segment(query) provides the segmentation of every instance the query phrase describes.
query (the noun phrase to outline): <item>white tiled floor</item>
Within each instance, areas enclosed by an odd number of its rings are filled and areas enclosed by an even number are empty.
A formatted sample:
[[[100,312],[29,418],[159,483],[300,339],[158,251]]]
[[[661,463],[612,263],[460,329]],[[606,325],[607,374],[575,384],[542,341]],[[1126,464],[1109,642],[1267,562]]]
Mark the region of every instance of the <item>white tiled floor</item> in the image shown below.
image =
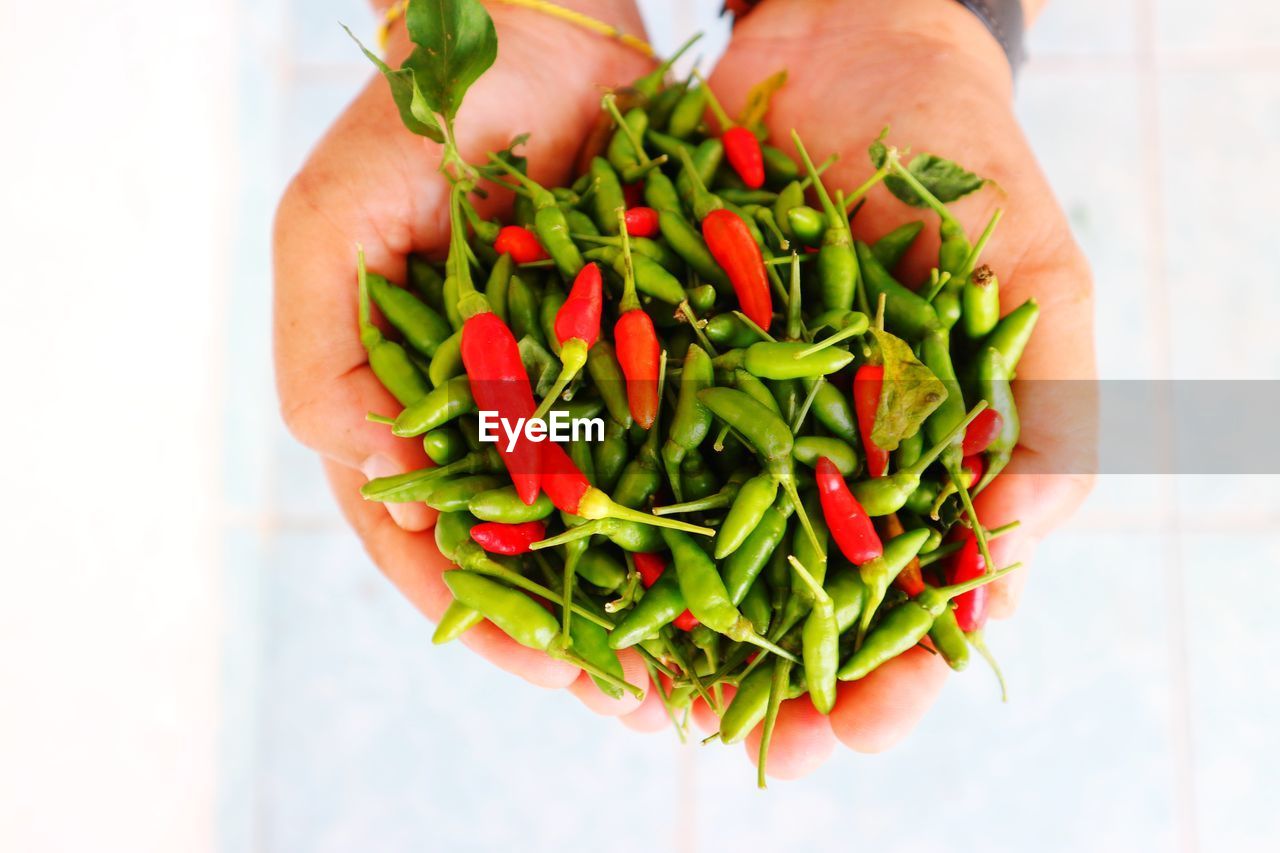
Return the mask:
[[[979,669],[954,679],[915,737],[891,754],[869,758],[842,753],[811,778],[758,793],[738,749],[678,747],[669,736],[636,736],[580,710],[569,697],[540,692],[479,662],[461,648],[433,648],[427,625],[384,583],[336,517],[314,459],[276,427],[266,360],[267,229],[272,198],[318,134],[368,73],[335,22],[371,30],[362,0],[324,0],[282,12],[278,3],[242,3],[254,36],[242,48],[241,218],[231,315],[226,554],[233,623],[227,629],[221,820],[223,847],[232,850],[599,849],[603,837],[611,849],[848,849],[850,842],[875,850],[1263,850],[1274,845],[1280,744],[1273,718],[1280,690],[1274,671],[1280,640],[1276,619],[1280,478],[1105,478],[1077,520],[1043,547],[1019,617],[990,631],[1014,689],[1011,704],[1001,707],[989,677]],[[1278,377],[1280,278],[1273,255],[1280,144],[1280,20],[1270,3],[1053,2],[1032,38],[1033,58],[1019,84],[1017,108],[1096,270],[1100,367],[1107,378]]]

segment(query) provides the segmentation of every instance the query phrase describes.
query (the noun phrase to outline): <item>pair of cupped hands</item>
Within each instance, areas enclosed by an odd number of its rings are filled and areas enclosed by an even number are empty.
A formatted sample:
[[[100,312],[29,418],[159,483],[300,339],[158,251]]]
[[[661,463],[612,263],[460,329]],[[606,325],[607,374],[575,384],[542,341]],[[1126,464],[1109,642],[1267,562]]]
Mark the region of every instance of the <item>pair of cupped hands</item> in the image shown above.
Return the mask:
[[[1011,111],[1011,77],[1004,54],[980,22],[959,4],[942,0],[769,0],[739,24],[709,83],[732,115],[740,108],[751,85],[783,67],[790,74],[766,116],[772,138],[785,149],[795,128],[817,160],[837,152],[841,159],[824,176],[829,186],[853,188],[872,173],[865,149],[887,123],[892,142],[955,160],[996,183],[953,206],[973,239],[997,206],[1006,212],[982,259],[1000,275],[1004,311],[1034,295],[1042,306],[1041,322],[1018,368],[1022,442],[1005,474],[978,498],[979,515],[988,528],[1019,518],[1022,526],[991,545],[998,565],[1029,560],[1036,543],[1077,506],[1090,487],[1087,475],[1045,472],[1071,470],[1092,435],[1094,414],[1036,379],[1089,379],[1093,372],[1091,279],[1087,266]],[[355,244],[363,244],[370,269],[402,282],[409,253],[443,254],[448,244],[449,208],[439,146],[404,130],[382,76],[372,75],[369,83],[318,144],[280,202],[275,228],[275,357],[282,416],[295,437],[321,454],[337,502],[378,566],[419,610],[435,621],[450,600],[441,574],[450,567],[433,542],[434,513],[423,505],[366,503],[358,490],[368,479],[429,466],[420,443],[393,437],[387,427],[365,421],[365,412],[395,413],[396,403],[372,375],[356,331]],[[527,9],[492,4],[501,49],[495,65],[473,86],[457,119],[460,150],[473,163],[525,131],[531,176],[547,185],[564,184],[606,92],[648,71],[654,63],[620,43]],[[819,715],[805,696],[782,704],[767,767],[778,778],[802,777],[830,758],[838,742],[861,753],[886,750],[911,731],[940,692],[949,670],[939,657],[917,647],[858,682],[843,683],[831,716]],[[494,664],[545,688],[566,688],[589,708],[642,732],[663,728],[668,720],[654,689],[643,699],[608,699],[578,668],[518,645],[486,622],[464,634],[462,642]],[[877,187],[853,223],[855,236],[869,240],[918,215]],[[631,0],[564,2],[636,35],[644,28]],[[904,280],[924,281],[936,255],[936,229],[929,229],[904,262]],[[991,612],[997,618],[1011,615],[1027,572],[1019,571],[993,585]],[[628,682],[648,687],[648,675],[637,653],[619,653]],[[500,191],[481,203],[485,215],[506,214],[511,195]],[[393,67],[410,50],[402,26],[388,46]],[[709,732],[718,728],[711,711],[699,701],[695,720]],[[758,752],[758,729],[745,745],[753,761]]]

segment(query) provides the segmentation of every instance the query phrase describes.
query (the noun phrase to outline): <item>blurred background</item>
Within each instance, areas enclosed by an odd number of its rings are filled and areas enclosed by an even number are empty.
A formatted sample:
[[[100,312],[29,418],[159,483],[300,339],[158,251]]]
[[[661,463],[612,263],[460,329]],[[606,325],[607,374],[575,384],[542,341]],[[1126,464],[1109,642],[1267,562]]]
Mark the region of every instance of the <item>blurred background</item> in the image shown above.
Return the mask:
[[[0,82],[7,128],[0,140],[0,237],[5,269],[0,334],[6,405],[0,436],[10,456],[0,500],[4,587],[0,610],[0,848],[7,850],[272,851],[779,849],[913,851],[1274,851],[1280,783],[1280,619],[1280,478],[1104,477],[1080,514],[1042,548],[1019,616],[988,631],[1014,691],[1006,707],[983,668],[953,680],[915,735],[888,755],[840,753],[812,777],[759,792],[740,748],[680,746],[671,734],[637,735],[486,665],[460,646],[432,648],[429,625],[380,577],[336,514],[314,457],[287,436],[277,416],[270,368],[269,225],[276,198],[317,137],[371,73],[337,22],[371,37],[374,22],[363,0],[235,0],[178,6],[158,0],[37,4],[0,0]],[[1274,255],[1280,164],[1280,6],[1260,0],[1054,0],[1034,30],[1016,107],[1097,274],[1100,371],[1105,378],[1280,379],[1280,277]],[[713,2],[642,1],[660,52],[702,27],[708,60],[727,37]]]

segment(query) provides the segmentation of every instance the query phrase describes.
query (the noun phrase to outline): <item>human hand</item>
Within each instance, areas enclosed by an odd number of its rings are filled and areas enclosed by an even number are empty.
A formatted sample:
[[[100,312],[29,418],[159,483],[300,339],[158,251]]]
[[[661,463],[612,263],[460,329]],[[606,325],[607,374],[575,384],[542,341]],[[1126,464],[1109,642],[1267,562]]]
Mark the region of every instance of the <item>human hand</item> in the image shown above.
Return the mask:
[[[743,20],[710,82],[731,113],[741,106],[751,85],[782,67],[790,74],[766,117],[773,139],[786,140],[794,127],[816,160],[838,152],[842,159],[823,176],[829,187],[855,188],[873,173],[865,149],[887,123],[891,128],[890,140],[951,159],[998,184],[957,202],[952,209],[973,239],[997,206],[1006,214],[981,258],[999,274],[1004,312],[1033,295],[1041,304],[1041,320],[1018,367],[1017,393],[1022,423],[1020,444],[1009,467],[977,498],[978,513],[988,528],[1020,518],[1021,528],[991,544],[996,564],[1029,563],[1035,544],[1076,508],[1090,489],[1097,407],[1090,391],[1064,394],[1060,383],[1029,380],[1086,380],[1094,378],[1092,284],[1088,267],[1012,113],[1009,66],[998,45],[974,15],[956,3],[916,0],[887,4],[871,0],[770,0]],[[859,681],[841,684],[837,705],[828,719],[815,712],[807,696],[784,703],[772,741],[767,770],[780,778],[800,777],[827,760],[838,741],[860,752],[881,752],[905,737],[939,694],[949,669],[939,657],[917,647]],[[875,188],[853,223],[854,236],[870,240],[915,217],[931,224],[898,271],[907,282],[924,281],[937,256],[936,216],[908,210],[882,187]],[[1011,615],[1027,573],[1019,571],[991,586],[991,616]],[[758,755],[759,730],[747,742],[748,755]]]
[[[318,145],[279,203],[275,228],[275,358],[281,409],[286,425],[300,441],[322,454],[329,482],[341,508],[375,562],[410,601],[434,622],[451,598],[440,577],[450,564],[437,548],[431,531],[435,515],[421,504],[377,504],[363,501],[358,489],[368,479],[429,466],[420,444],[396,438],[383,426],[365,422],[365,412],[396,412],[396,403],[372,375],[356,331],[355,243],[363,244],[369,269],[402,282],[409,253],[443,254],[449,239],[448,183],[439,172],[441,146],[405,131],[384,80],[376,74]],[[532,133],[526,148],[534,178],[551,186],[565,181],[579,147],[597,118],[602,90],[630,81],[653,65],[625,46],[535,12],[497,4],[491,9],[502,47],[496,63],[469,91],[457,121],[460,153],[471,162],[482,162],[486,152],[503,149],[518,131]],[[636,699],[608,700],[578,668],[516,644],[489,623],[483,623],[468,631],[462,641],[493,663],[544,687],[569,687],[596,711],[629,716],[631,726],[656,726],[651,702],[636,713]],[[629,32],[643,31],[630,0],[576,4]],[[621,656],[627,680],[644,688],[649,683],[639,656],[630,652]],[[393,33],[389,61],[395,66],[410,48],[402,25]],[[496,193],[479,205],[485,216],[506,212],[511,195]]]

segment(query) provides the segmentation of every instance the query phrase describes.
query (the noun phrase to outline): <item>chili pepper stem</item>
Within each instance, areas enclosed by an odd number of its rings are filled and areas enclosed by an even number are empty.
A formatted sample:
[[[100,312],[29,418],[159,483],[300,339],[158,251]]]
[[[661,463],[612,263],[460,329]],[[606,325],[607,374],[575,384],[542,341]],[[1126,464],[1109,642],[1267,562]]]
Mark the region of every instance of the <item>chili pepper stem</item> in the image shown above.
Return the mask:
[[[799,253],[791,252],[791,276],[786,308],[787,316],[786,337],[790,340],[800,340],[803,329],[801,310],[800,273]]]
[[[664,711],[676,732],[682,744],[686,742],[686,738],[683,726],[680,725],[671,706],[669,697],[664,690],[653,666],[646,660],[646,666],[652,687],[656,692],[663,706]]]
[[[684,676],[718,717],[721,711],[710,692],[672,640],[668,629],[664,629],[661,633],[667,651],[680,669]]]
[[[768,342],[777,342],[777,339],[772,336],[768,331],[762,328],[744,313],[735,309],[732,313],[741,319],[749,328]]]
[[[932,303],[936,296],[951,279],[951,273],[946,271],[940,272],[936,267],[931,270],[931,279],[929,287],[922,295],[925,300]]]
[[[557,535],[532,543],[529,548],[535,551],[561,545],[602,532],[608,519],[595,519],[571,528]]]
[[[816,552],[825,560],[826,552],[819,539],[808,517],[798,493],[793,476],[784,478],[777,478],[780,486],[784,489],[795,510],[797,516]]]
[[[956,486],[967,516],[970,521],[981,554],[988,569],[996,564],[992,559],[985,530],[979,520],[969,491],[963,480],[963,471],[959,465],[953,464],[947,467],[948,474]]]
[[[637,686],[601,669],[566,647],[553,644],[548,653],[551,657],[560,659],[573,664],[586,672],[593,677],[620,689],[625,690],[638,699],[642,699],[646,696],[644,690]]]
[[[997,662],[986,643],[982,629],[977,629],[966,634],[967,639],[992,670],[996,677],[1000,688],[1002,703],[1008,703],[1008,694],[1006,681]]]
[[[396,422],[395,418],[372,412],[367,412],[365,420],[369,422],[387,425],[392,425]]]
[[[537,420],[542,419],[572,380],[586,365],[588,350],[588,343],[580,338],[571,338],[561,345],[560,357],[562,368],[554,384],[531,417]]]
[[[846,213],[850,213],[862,197],[871,189],[888,175],[890,168],[886,165],[876,170],[870,178],[857,188],[845,198],[843,207]]]
[[[776,656],[790,662],[798,662],[798,658],[793,654],[787,651],[766,638],[752,631],[744,636],[743,641],[771,653]]]
[[[695,69],[693,73],[705,90],[707,102],[719,125],[722,134],[727,130],[735,126],[735,123],[725,110],[701,73]]]
[[[934,463],[945,450],[949,446],[961,436],[966,428],[980,412],[989,407],[985,400],[980,400],[969,412],[964,419],[955,426],[942,440],[925,451],[917,461],[912,465],[900,470],[898,474],[908,473],[916,478],[920,477],[927,468]]]
[[[768,753],[782,698],[789,681],[791,665],[789,661],[780,661],[775,666],[772,676],[768,704],[764,720],[757,763],[757,784],[760,789],[767,789],[766,767]]]
[[[559,600],[560,596],[549,588],[534,581],[491,560],[476,561],[476,565],[467,568],[472,571],[494,577],[551,601]],[[570,604],[576,614],[607,630],[613,630],[614,624],[609,620],[599,616],[577,604]]]
[[[812,593],[816,601],[831,601],[830,597],[825,590],[794,555],[788,555],[787,559],[793,569],[806,585]]]
[[[648,156],[644,149],[642,140],[638,137],[630,126],[624,119],[617,107],[616,100],[616,95],[611,92],[602,97],[602,106],[610,115],[631,144],[643,166],[649,165],[653,162]],[[626,234],[624,222],[621,234]],[[665,154],[662,161],[665,162]]]
[[[570,631],[573,601],[572,601],[576,575],[574,560],[566,559],[564,563],[564,572],[562,594],[562,622],[561,631],[566,643],[571,643]]]
[[[978,259],[985,248],[1003,214],[1003,208],[996,208],[979,238],[973,246],[962,267],[963,277],[967,279],[976,266]]]
[[[687,321],[702,347],[714,358],[720,355],[718,351],[707,337],[704,331],[705,321],[701,321],[697,318],[687,300],[679,302],[678,313]]]
[[[727,507],[731,501],[727,495],[719,493],[715,493],[704,498],[661,506],[653,508],[652,514],[662,516],[718,509]]]
[[[814,354],[820,351],[850,338],[865,334],[866,328],[860,327],[856,324],[851,324],[807,348],[796,353],[794,359],[799,360]]]
[[[657,516],[629,508],[616,503],[609,496],[591,486],[583,496],[579,506],[579,515],[590,520],[616,519],[671,529],[693,534],[709,536],[715,535],[713,529]],[[540,547],[548,547],[544,543]],[[541,540],[545,543],[551,540]]]
[[[819,377],[813,381],[799,409],[791,426],[793,434],[798,434],[808,414],[825,378]]]
[[[951,542],[940,546],[926,554],[919,555],[918,559],[922,567],[927,566],[959,551],[962,546],[961,542]],[[986,534],[989,541],[996,539],[1021,526],[1021,521],[1014,521],[995,528],[986,528]]]
[[[731,433],[731,428],[726,424],[720,430],[713,442],[713,450],[717,452],[722,452],[724,448],[724,440]]]
[[[656,670],[669,678],[674,678],[677,674],[669,668],[640,645],[631,647],[636,650],[645,661],[648,666]]]
[[[840,159],[839,154],[833,153],[823,160],[815,169],[815,173],[820,176],[832,166]],[[801,190],[806,190],[813,184],[813,177],[808,174],[798,182]]]
[[[715,741],[720,739],[720,732],[716,731],[701,740],[700,744],[705,746]]]
[[[894,147],[888,147],[886,153],[886,166],[911,187],[940,218],[960,227],[958,222],[944,204],[935,197],[901,162],[898,149]]]

